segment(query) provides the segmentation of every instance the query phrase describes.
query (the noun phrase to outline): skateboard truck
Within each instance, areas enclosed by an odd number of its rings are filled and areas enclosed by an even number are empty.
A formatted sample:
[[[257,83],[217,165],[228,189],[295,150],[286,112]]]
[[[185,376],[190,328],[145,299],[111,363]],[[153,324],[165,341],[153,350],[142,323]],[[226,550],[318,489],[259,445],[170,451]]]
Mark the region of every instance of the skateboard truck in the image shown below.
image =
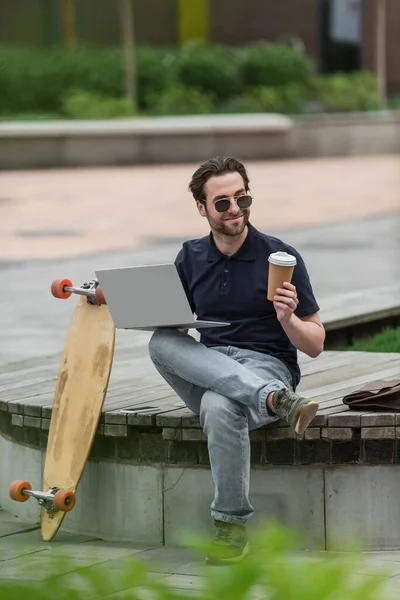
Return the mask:
[[[86,296],[88,303],[94,305],[102,305],[107,303],[97,280],[95,279],[82,283],[80,287],[75,287],[69,279],[57,279],[52,282],[51,287],[51,292],[56,298],[65,299],[69,298],[74,292],[74,294]]]
[[[74,508],[76,500],[74,492],[61,489],[57,487],[50,487],[47,492],[32,490],[30,483],[22,480],[16,480],[11,485],[9,489],[9,494],[12,499],[18,502],[26,502],[31,496],[37,499],[40,506],[44,508],[49,515],[53,515],[57,511],[69,512]]]

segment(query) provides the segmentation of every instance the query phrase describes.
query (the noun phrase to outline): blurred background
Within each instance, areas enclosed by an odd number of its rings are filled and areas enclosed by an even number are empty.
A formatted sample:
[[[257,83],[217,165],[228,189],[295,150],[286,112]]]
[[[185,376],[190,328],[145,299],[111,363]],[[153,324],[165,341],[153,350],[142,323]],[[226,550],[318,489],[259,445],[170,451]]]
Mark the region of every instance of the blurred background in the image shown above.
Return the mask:
[[[186,186],[199,163],[216,154],[232,154],[246,163],[255,200],[252,210],[253,224],[264,232],[279,235],[303,254],[322,308],[335,298],[350,292],[383,288],[399,281],[400,122],[400,0],[104,0],[3,0],[0,4],[0,265],[6,284],[1,297],[1,336],[0,363],[61,350],[74,304],[58,302],[49,295],[50,282],[57,277],[71,277],[77,285],[100,267],[173,261],[184,239],[208,234],[207,221],[200,219]]]
[[[63,116],[84,118],[122,116],[131,111],[148,114],[185,114],[234,111],[304,113],[311,111],[354,111],[399,106],[400,86],[399,51],[400,3],[396,0],[259,0],[98,0],[4,0],[0,6],[0,113],[3,119],[28,115],[40,118]],[[125,93],[134,106],[120,102]]]

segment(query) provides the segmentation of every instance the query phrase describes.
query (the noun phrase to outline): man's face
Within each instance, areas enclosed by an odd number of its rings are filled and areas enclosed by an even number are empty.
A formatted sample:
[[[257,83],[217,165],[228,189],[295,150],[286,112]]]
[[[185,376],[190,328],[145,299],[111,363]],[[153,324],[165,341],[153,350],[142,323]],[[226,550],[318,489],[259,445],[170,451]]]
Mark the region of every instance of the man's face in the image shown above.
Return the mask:
[[[206,182],[204,188],[206,204],[197,201],[197,206],[199,211],[202,216],[206,217],[212,230],[227,236],[237,236],[242,234],[248,222],[250,213],[250,208],[239,208],[233,198],[248,194],[245,188],[244,182],[240,174],[236,172],[232,172],[212,177]],[[216,201],[226,197],[231,200],[229,208],[224,212],[218,212],[215,207]]]

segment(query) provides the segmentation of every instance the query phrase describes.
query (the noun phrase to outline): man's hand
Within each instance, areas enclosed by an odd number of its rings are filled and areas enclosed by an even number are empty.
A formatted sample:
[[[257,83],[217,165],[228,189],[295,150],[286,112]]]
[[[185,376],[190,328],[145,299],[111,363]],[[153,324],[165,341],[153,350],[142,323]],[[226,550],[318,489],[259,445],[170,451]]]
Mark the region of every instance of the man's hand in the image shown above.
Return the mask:
[[[274,307],[276,311],[278,320],[293,346],[314,359],[324,350],[325,330],[319,317],[318,313],[304,317],[299,318],[294,313],[299,303],[295,286],[285,281],[282,288],[278,288],[274,297]]]
[[[283,284],[283,288],[278,288],[275,295],[273,304],[277,314],[277,318],[279,322],[283,323],[288,323],[292,315],[296,309],[298,305],[299,301],[298,302],[296,287],[290,283],[286,282]]]

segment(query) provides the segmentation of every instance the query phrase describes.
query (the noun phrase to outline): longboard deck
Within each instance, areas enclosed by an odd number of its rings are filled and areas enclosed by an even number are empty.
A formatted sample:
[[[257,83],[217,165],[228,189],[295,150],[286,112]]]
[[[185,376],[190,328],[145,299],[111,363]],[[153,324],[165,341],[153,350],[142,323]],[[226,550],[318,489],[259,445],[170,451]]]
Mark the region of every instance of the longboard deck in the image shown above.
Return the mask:
[[[51,487],[57,487],[75,492],[80,480],[91,449],[98,426],[111,372],[115,340],[115,327],[107,305],[98,306],[89,304],[85,297],[81,297],[74,311],[63,352],[56,387],[45,460],[43,490],[47,491]],[[49,542],[56,534],[66,514],[63,510],[50,515],[42,507],[41,514],[42,539]]]

